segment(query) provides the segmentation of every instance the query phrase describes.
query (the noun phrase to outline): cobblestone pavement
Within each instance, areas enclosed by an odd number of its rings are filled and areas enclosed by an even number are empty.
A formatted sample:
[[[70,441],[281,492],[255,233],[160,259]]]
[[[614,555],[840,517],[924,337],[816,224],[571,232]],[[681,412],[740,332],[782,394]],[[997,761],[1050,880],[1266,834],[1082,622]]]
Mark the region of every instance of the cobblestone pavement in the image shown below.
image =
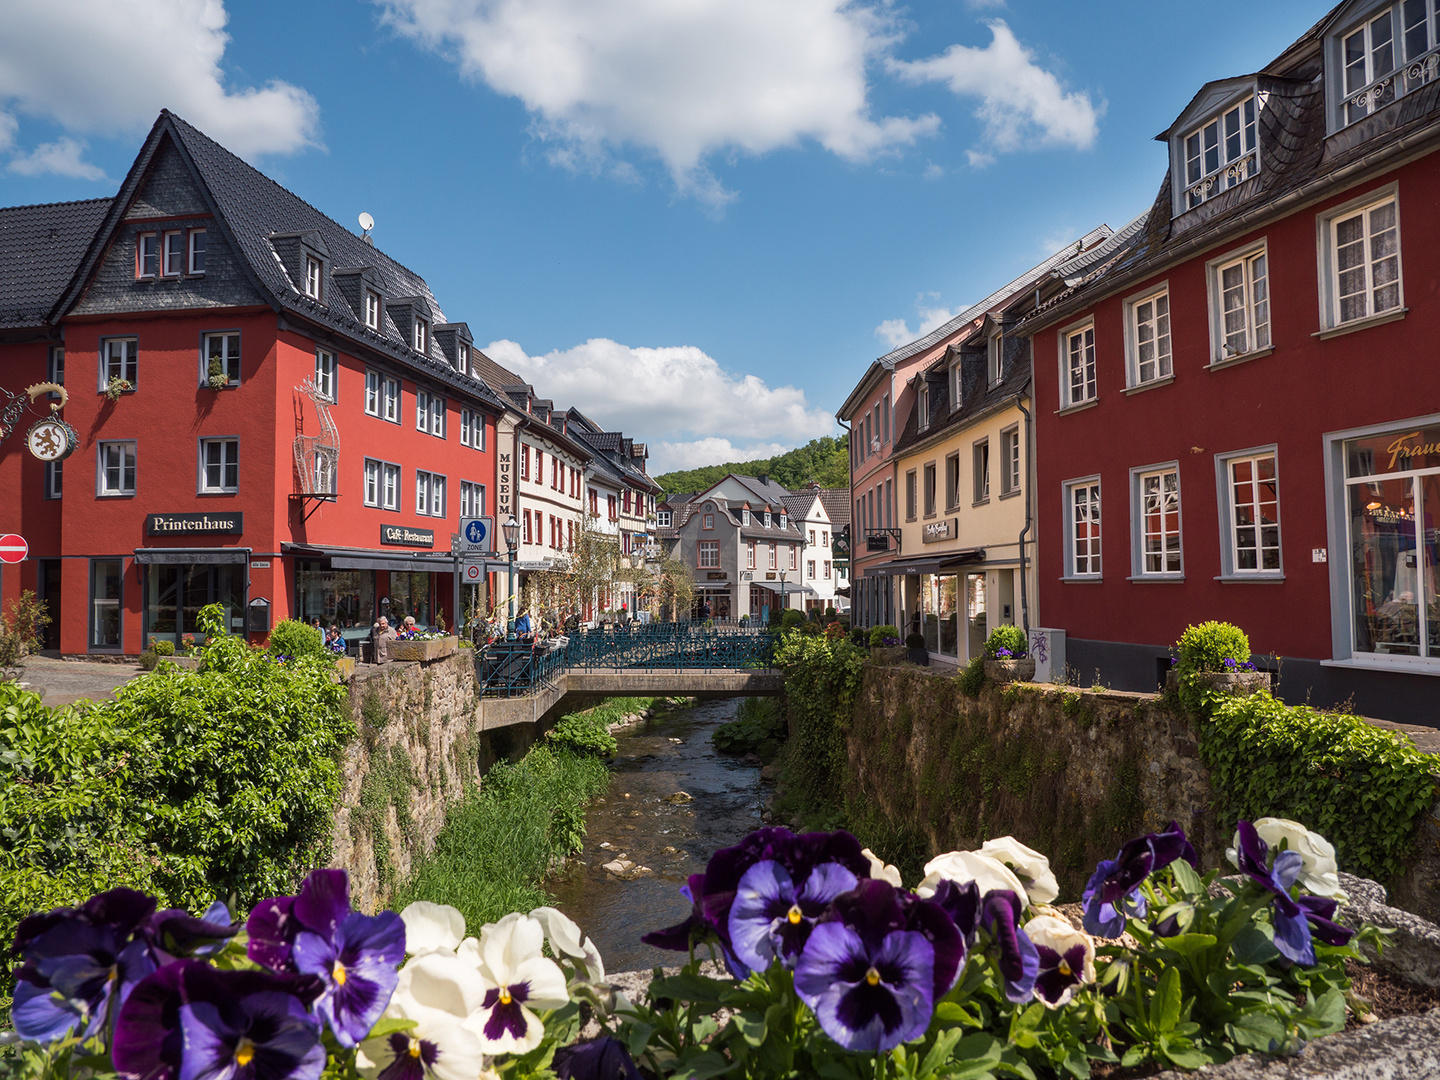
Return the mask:
[[[139,665],[132,661],[114,663],[64,660],[41,656],[32,656],[26,659],[20,682],[29,689],[41,693],[44,704],[52,707],[86,699],[98,701],[112,699],[114,690],[140,672]]]

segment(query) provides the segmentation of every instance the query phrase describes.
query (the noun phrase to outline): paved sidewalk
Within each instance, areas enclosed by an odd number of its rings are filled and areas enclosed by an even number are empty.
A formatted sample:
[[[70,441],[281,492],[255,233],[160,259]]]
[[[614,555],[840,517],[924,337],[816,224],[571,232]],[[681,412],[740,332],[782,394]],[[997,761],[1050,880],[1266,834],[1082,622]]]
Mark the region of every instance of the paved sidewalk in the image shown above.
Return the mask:
[[[53,707],[84,699],[100,701],[113,699],[115,689],[141,672],[138,663],[131,661],[113,663],[63,660],[41,656],[31,656],[26,659],[20,682],[30,690],[41,693],[44,705]]]

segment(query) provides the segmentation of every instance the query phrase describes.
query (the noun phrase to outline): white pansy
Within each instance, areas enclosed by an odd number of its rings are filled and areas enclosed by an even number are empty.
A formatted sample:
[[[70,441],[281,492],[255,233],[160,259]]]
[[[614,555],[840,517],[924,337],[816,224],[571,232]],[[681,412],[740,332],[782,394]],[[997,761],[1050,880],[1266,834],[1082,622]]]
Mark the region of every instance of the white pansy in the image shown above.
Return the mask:
[[[414,901],[399,914],[406,928],[406,950],[413,955],[440,950],[456,950],[464,936],[465,919],[459,910],[451,906],[425,901]]]
[[[1029,920],[1022,928],[1036,946],[1050,949],[1060,956],[1061,972],[1068,976],[1072,974],[1078,975],[1081,984],[1093,983],[1095,979],[1094,957],[1095,951],[1093,939],[1064,919],[1048,915],[1040,915]],[[1059,1008],[1071,1000],[1076,986],[1067,986],[1055,1002],[1050,1002],[1036,985],[1036,996],[1050,1008]],[[1084,946],[1083,961],[1080,971],[1076,972],[1071,969],[1066,954],[1078,946]]]
[[[391,1070],[398,1060],[402,1065],[395,1073],[414,1076],[413,1066],[418,1063],[426,1080],[475,1080],[484,1065],[484,1054],[479,1037],[464,1026],[459,1018],[449,1011],[429,1007],[397,987],[384,1013],[387,1017],[414,1021],[414,1026],[404,1030],[365,1039],[360,1045],[355,1064],[363,1076],[374,1079]]]
[[[598,950],[588,937],[584,937],[578,925],[557,909],[550,907],[540,907],[530,911],[530,917],[540,922],[553,953],[558,957],[566,957],[582,961],[591,981],[602,981],[605,976],[604,966]]]
[[[536,1012],[563,1007],[569,1000],[565,977],[557,963],[541,955],[545,934],[540,921],[514,912],[494,924],[484,926],[479,943],[480,962],[479,973],[487,989],[482,1007],[468,1018],[465,1025],[479,1036],[486,1054],[526,1053],[540,1044],[544,1028]]]
[[[991,891],[1008,889],[1016,894],[1023,907],[1028,906],[1028,895],[1023,885],[1012,871],[995,857],[972,851],[953,851],[937,857],[924,866],[925,876],[914,891],[922,898],[931,898],[942,880],[949,880],[961,885],[973,879],[976,883],[982,896]]]
[[[1010,867],[1024,886],[1031,902],[1047,904],[1058,898],[1059,892],[1057,879],[1052,871],[1047,857],[1023,844],[1011,836],[987,840],[980,849],[978,853],[994,858]]]
[[[1256,832],[1269,849],[1277,851],[1283,839],[1287,848],[1298,853],[1302,859],[1299,883],[1314,895],[1346,899],[1340,885],[1334,847],[1324,837],[1293,820],[1273,817],[1262,817],[1253,822]],[[1226,858],[1232,865],[1239,866],[1240,837],[1238,831],[1233,836],[1231,847],[1226,849]]]
[[[901,874],[895,866],[886,864],[869,849],[862,849],[862,855],[870,862],[870,874],[871,878],[885,881],[897,888],[903,888]]]
[[[477,968],[454,954],[445,952],[431,952],[413,958],[401,969],[395,993],[412,999],[420,1006],[447,1013],[461,1022],[481,1010],[488,987]]]

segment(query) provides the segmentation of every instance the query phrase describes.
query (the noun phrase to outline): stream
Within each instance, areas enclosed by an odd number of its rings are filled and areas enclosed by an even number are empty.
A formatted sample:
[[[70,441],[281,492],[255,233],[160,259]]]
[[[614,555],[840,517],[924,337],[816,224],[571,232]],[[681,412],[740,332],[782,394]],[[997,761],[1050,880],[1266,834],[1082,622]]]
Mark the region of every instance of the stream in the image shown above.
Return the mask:
[[[735,843],[761,824],[760,811],[768,793],[760,787],[759,767],[716,752],[710,735],[720,725],[734,718],[740,699],[728,699],[665,713],[616,733],[618,745],[609,791],[589,805],[584,849],[545,885],[556,898],[555,905],[577,922],[599,950],[608,971],[648,970],[656,964],[672,966],[683,962],[682,954],[655,949],[640,942],[640,935],[678,923],[690,914],[690,904],[677,892],[692,873],[703,871],[713,851]],[[632,863],[636,869],[606,870],[621,860]],[[682,791],[692,798],[668,801]]]

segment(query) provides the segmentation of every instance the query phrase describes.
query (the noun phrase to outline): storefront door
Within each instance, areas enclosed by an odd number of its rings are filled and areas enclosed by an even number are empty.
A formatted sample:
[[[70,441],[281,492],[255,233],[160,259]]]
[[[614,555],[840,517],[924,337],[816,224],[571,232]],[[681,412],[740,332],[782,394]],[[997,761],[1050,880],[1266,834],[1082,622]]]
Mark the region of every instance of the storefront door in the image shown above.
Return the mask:
[[[219,603],[225,608],[226,627],[237,629],[244,614],[246,571],[245,564],[152,564],[146,567],[146,583],[143,627],[146,646],[155,639],[168,640],[180,645],[188,633],[198,644],[206,636],[199,631],[197,620],[200,609],[208,604]]]

